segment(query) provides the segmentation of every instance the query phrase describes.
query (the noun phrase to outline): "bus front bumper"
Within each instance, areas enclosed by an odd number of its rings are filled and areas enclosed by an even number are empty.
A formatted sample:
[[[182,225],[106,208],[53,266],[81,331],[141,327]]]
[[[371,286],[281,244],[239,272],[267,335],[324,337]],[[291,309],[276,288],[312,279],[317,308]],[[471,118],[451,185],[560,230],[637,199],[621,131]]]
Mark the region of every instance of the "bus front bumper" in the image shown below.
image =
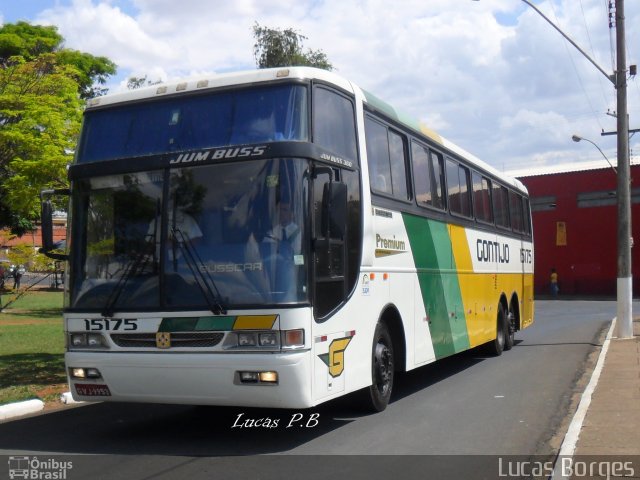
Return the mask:
[[[313,406],[311,390],[312,378],[310,352],[306,351],[266,354],[223,353],[209,354],[127,353],[67,352],[65,357],[71,393],[76,401],[106,401],[208,405],[278,408],[307,408]],[[244,383],[240,381],[240,372],[277,372],[278,383]],[[69,373],[73,368],[98,369],[101,378],[73,378]]]

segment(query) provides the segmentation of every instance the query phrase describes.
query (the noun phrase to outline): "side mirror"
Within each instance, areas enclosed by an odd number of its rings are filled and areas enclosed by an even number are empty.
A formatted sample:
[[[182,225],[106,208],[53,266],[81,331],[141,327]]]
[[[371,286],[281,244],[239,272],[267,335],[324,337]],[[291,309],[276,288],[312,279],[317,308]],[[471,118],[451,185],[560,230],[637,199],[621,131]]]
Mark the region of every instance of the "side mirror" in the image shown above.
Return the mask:
[[[53,206],[48,196],[53,194],[62,195],[69,195],[69,190],[45,190],[41,192],[41,218],[42,240],[42,248],[38,251],[50,258],[57,260],[68,260],[68,255],[55,252],[56,246],[53,240]]]
[[[346,233],[347,211],[347,188],[345,184],[336,182],[324,183],[322,203],[322,214],[321,227],[322,235],[329,238],[340,239],[344,238]]]
[[[41,217],[42,239],[42,247],[43,253],[53,250],[53,219],[52,221],[53,211],[51,201],[47,199],[41,203]]]

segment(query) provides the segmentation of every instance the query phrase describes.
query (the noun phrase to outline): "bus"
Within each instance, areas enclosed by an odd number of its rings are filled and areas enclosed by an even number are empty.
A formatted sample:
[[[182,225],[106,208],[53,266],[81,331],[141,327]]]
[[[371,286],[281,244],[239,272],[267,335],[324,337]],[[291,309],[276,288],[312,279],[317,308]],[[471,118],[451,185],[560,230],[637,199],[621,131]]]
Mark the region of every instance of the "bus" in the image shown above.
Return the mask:
[[[533,324],[533,251],[530,206],[526,188],[351,82],[331,72],[305,67],[292,67],[216,75],[212,78],[159,85],[89,100],[73,164],[68,169],[70,184],[70,194],[67,253],[51,255],[68,260],[65,278],[64,328],[66,337],[65,363],[74,400],[288,408],[308,408],[358,390],[363,406],[379,412],[387,407],[396,375],[481,345],[496,356],[513,346],[515,333]],[[42,211],[44,251],[52,252],[50,225],[52,197],[45,194]]]

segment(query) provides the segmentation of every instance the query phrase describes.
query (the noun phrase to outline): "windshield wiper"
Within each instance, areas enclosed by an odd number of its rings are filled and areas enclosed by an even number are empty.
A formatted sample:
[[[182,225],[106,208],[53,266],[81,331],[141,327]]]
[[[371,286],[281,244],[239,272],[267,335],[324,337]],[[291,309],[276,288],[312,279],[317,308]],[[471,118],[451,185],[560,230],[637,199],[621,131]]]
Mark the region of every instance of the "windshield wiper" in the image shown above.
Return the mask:
[[[204,264],[197,252],[190,239],[177,227],[172,227],[173,237],[177,240],[178,246],[181,250],[188,266],[195,279],[197,284],[211,311],[216,315],[226,315],[227,311],[221,302],[222,297],[213,279],[207,270],[205,278],[205,269],[196,267]]]
[[[144,252],[139,253],[125,265],[125,270],[118,280],[118,282],[112,291],[101,314],[104,317],[112,317],[115,312],[114,308],[127,283],[132,277],[136,276],[139,271],[143,271],[147,264],[149,259],[149,254],[143,251]],[[145,245],[149,243],[148,239]]]

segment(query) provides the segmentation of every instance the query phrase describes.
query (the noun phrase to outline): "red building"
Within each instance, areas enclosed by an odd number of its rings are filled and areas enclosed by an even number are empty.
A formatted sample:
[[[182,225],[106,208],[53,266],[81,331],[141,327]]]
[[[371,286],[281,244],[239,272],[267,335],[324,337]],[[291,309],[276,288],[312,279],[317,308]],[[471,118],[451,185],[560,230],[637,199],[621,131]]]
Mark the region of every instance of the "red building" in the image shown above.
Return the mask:
[[[511,173],[524,183],[528,189],[531,199],[534,234],[535,262],[535,293],[548,294],[550,270],[555,267],[559,277],[560,294],[616,295],[617,273],[617,221],[616,174],[610,166],[604,161],[548,167],[543,170]],[[631,167],[632,234],[637,246],[632,249],[633,295],[640,295],[640,163],[633,161]]]

